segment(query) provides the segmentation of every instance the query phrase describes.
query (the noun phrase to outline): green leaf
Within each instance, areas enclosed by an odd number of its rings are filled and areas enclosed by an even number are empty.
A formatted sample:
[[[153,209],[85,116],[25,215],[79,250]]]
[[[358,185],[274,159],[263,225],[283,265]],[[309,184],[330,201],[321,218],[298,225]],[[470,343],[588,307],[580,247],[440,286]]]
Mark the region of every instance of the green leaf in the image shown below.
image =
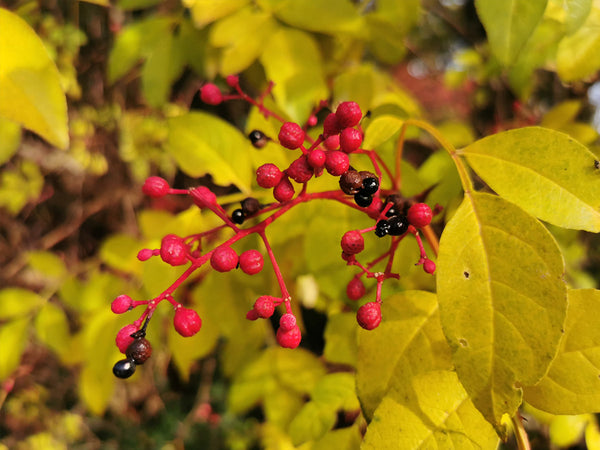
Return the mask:
[[[210,114],[198,112],[192,112],[168,120],[169,135],[167,149],[177,162],[182,171],[192,177],[199,177],[209,173],[213,176],[215,183],[226,186],[232,183],[244,192],[249,192],[253,174],[251,168],[249,152],[254,151],[253,147],[241,132],[226,122]]]
[[[594,75],[600,67],[600,53],[598,49],[600,45],[600,8],[593,8],[584,24],[574,33],[564,38],[559,45],[556,57],[556,70],[561,79],[566,82],[573,81],[588,77]]]
[[[589,15],[592,9],[593,0],[561,0],[562,5],[566,11],[565,22],[568,34],[571,34],[578,30],[580,26],[584,23],[586,19]]]
[[[337,419],[336,412],[330,405],[322,404],[315,402],[307,402],[304,406],[292,421],[289,428],[289,434],[293,442],[296,446],[307,441],[319,439],[332,429]]]
[[[278,5],[274,8],[273,12],[276,17],[282,21],[294,27],[311,31],[337,35],[339,33],[359,33],[363,25],[362,20],[356,9],[349,0],[329,0],[325,2],[318,0],[285,0],[283,1],[277,1]]]
[[[333,448],[341,450],[358,450],[361,448],[362,434],[359,426],[356,424],[351,427],[336,429],[327,433],[320,439],[310,444],[310,446],[306,449],[315,450],[329,450]]]
[[[538,218],[561,227],[586,230],[596,232],[600,231],[600,175],[594,165],[596,156],[585,147],[567,135],[556,131],[538,127],[527,127],[496,134],[477,141],[459,152],[467,157],[469,164],[486,183],[501,196],[516,204]]]
[[[60,76],[42,41],[23,19],[5,9],[0,8],[0,63],[0,116],[17,122],[38,134],[54,146],[64,149],[68,147],[69,142],[67,108],[65,93],[61,85]]]
[[[552,235],[535,219],[513,204],[490,194],[472,193],[466,196],[462,204],[442,234],[437,265],[437,288],[442,326],[453,353],[453,358],[459,378],[478,409],[501,432],[501,416],[506,413],[512,416],[520,405],[522,394],[521,386],[533,385],[543,377],[558,348],[566,313],[566,287],[564,281],[564,262]]]
[[[579,414],[596,412],[600,411],[600,330],[590,317],[595,317],[596,313],[600,313],[600,291],[591,289],[569,290],[567,316],[565,324],[565,332],[556,358],[552,363],[547,374],[537,385],[524,387],[524,399],[534,407],[555,414]]]
[[[17,150],[21,142],[21,126],[15,122],[0,117],[0,165],[2,165],[10,160]]]
[[[371,331],[359,330],[359,348],[357,368],[357,392],[365,415],[370,418],[380,403],[390,391],[396,390],[404,384],[410,383],[414,375],[432,370],[451,368],[450,351],[440,325],[437,299],[434,294],[422,291],[406,291],[384,299],[382,307],[383,321],[377,329]]]
[[[401,128],[404,122],[402,119],[394,116],[384,115],[377,117],[370,122],[365,130],[365,135],[362,148],[369,149],[374,149],[394,136]]]
[[[63,310],[53,303],[46,303],[40,310],[35,319],[34,327],[39,340],[48,347],[61,356],[70,349],[69,341],[70,337],[68,320]]]
[[[529,38],[542,17],[548,0],[508,0],[501,2],[494,0],[476,0],[475,4],[478,15],[487,33],[489,43],[492,51],[502,64],[508,66],[514,61]]]
[[[143,268],[141,263],[137,258],[137,253],[143,248],[136,239],[128,235],[122,234],[113,234],[103,243],[100,249],[100,258],[102,262],[115,269],[128,273],[137,274],[141,274]]]
[[[11,319],[29,314],[33,312],[44,304],[45,300],[39,295],[31,291],[21,288],[12,287],[0,290],[0,320]]]
[[[65,276],[68,272],[64,262],[59,256],[49,251],[32,251],[27,253],[28,264],[32,269],[46,277],[57,280]]]
[[[399,393],[385,397],[375,412],[374,417],[367,429],[361,449],[403,448],[462,449],[496,449],[499,440],[491,427],[473,405],[454,372],[448,371],[433,371],[416,375],[410,383],[411,396],[404,396]]]
[[[199,29],[210,23],[221,18],[229,15],[245,6],[251,0],[220,0],[217,2],[213,0],[183,0],[183,5],[189,8],[194,22]]]
[[[27,336],[29,325],[29,318],[22,318],[0,325],[0,340],[3,350],[0,354],[0,380],[6,379],[18,366],[23,352],[28,341]],[[0,305],[2,305],[2,301],[0,298]]]

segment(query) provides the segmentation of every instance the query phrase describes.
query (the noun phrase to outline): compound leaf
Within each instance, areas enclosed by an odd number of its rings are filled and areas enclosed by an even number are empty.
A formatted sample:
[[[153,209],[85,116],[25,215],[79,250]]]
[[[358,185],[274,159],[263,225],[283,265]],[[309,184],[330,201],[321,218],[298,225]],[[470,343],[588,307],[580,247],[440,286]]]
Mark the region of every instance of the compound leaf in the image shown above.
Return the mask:
[[[459,378],[478,409],[502,433],[500,422],[503,414],[513,415],[521,402],[522,393],[521,386],[535,384],[543,377],[557,351],[566,314],[566,286],[563,280],[564,264],[561,254],[551,234],[534,218],[513,204],[491,194],[472,193],[467,196],[445,229],[440,242],[437,276],[437,288],[442,326],[453,353],[453,359]]]
[[[477,141],[459,152],[467,157],[468,163],[487,184],[501,196],[516,204],[531,214],[543,220],[562,227],[596,232],[600,231],[600,171],[594,167],[595,155],[568,135],[557,131],[539,127],[527,127],[496,134]]]

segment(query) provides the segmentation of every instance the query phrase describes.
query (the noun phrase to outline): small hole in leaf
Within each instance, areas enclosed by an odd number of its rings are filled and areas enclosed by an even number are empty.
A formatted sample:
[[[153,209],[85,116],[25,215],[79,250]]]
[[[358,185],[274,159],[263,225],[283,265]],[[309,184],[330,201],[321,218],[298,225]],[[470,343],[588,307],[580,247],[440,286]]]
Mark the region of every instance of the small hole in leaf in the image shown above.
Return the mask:
[[[470,273],[466,271],[465,270],[463,274],[466,279],[468,279],[470,277]]]
[[[468,344],[467,340],[466,340],[462,338],[458,340],[459,344],[463,347],[467,347],[468,345]]]

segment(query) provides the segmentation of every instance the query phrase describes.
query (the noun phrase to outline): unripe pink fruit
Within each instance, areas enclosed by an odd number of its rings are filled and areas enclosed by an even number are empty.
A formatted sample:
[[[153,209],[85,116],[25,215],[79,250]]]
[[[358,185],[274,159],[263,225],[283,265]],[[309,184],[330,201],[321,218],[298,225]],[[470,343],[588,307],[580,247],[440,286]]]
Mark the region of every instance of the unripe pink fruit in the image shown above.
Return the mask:
[[[291,149],[296,149],[300,147],[303,143],[305,138],[305,133],[303,129],[297,124],[293,122],[285,122],[281,127],[278,136],[281,145],[286,148]]]
[[[280,319],[280,329],[284,331],[284,332],[289,331],[295,328],[297,324],[297,322],[296,318],[293,314],[289,313],[285,313],[287,314],[282,315]]]
[[[143,249],[138,252],[137,259],[140,261],[145,261],[151,258],[154,254],[153,250],[149,249]]]
[[[211,256],[210,262],[212,267],[219,272],[227,272],[233,269],[237,266],[239,259],[238,255],[231,247],[222,245],[216,249]]]
[[[168,264],[175,266],[183,265],[188,261],[187,256],[187,247],[182,238],[172,234],[164,236],[161,242],[160,255],[162,260]]]
[[[352,230],[345,233],[342,237],[341,242],[341,246],[344,253],[349,254],[357,254],[363,251],[364,247],[364,239],[361,233],[355,230]]]
[[[111,311],[116,314],[122,314],[130,310],[133,304],[133,300],[129,296],[125,295],[120,295],[115,298],[111,304]]]
[[[318,120],[318,119],[314,114],[312,115],[311,115],[307,121],[307,125],[311,127],[313,127],[317,124]]]
[[[284,176],[283,172],[279,168],[273,164],[268,163],[259,167],[256,172],[257,178],[257,184],[264,188],[272,188],[280,183]]]
[[[228,75],[226,78],[226,82],[231,88],[236,87],[239,83],[239,76],[237,75]]]
[[[417,228],[421,228],[426,226],[430,224],[433,216],[432,210],[427,204],[423,203],[416,203],[409,208],[407,215],[408,220],[410,224]]]
[[[300,330],[298,326],[294,326],[291,330],[284,330],[280,327],[278,330],[276,335],[278,343],[283,347],[293,349],[297,347],[300,343],[302,338]]]
[[[273,195],[276,200],[280,202],[284,202],[288,201],[292,199],[295,193],[294,188],[288,178],[284,178],[275,187],[273,191]]]
[[[326,153],[322,150],[317,148],[312,150],[307,157],[308,164],[314,169],[321,169],[324,167],[326,159]]]
[[[223,101],[223,97],[221,92],[219,88],[215,84],[211,83],[206,83],[200,90],[201,100],[206,103],[212,105],[218,105]]]
[[[434,261],[428,259],[424,261],[423,266],[424,271],[429,274],[433,274],[434,273],[436,269],[436,265]]]
[[[115,341],[117,346],[121,353],[125,354],[128,347],[135,340],[130,335],[134,333],[139,330],[135,325],[129,324],[120,329],[120,330],[117,334]]]
[[[314,173],[313,168],[309,164],[306,156],[302,154],[299,158],[292,162],[286,172],[288,176],[298,183],[305,183],[309,181],[312,177]]]
[[[240,267],[243,272],[250,275],[254,275],[258,273],[263,269],[264,263],[263,257],[261,253],[256,250],[252,249],[244,252],[240,255],[239,260]]]
[[[144,194],[153,198],[159,198],[165,196],[169,191],[170,187],[167,181],[160,177],[155,176],[151,176],[146,179],[142,188],[142,191]]]
[[[358,130],[353,128],[345,128],[340,134],[340,149],[346,153],[350,153],[356,150],[361,146],[363,139],[362,133]]]
[[[377,302],[368,302],[360,307],[357,312],[357,321],[359,325],[363,328],[367,330],[371,330],[379,326],[382,318],[380,304]]]
[[[340,146],[340,136],[339,134],[336,134],[329,136],[325,139],[323,143],[324,147],[328,150],[338,150]]]
[[[260,296],[255,302],[253,308],[256,313],[258,317],[266,319],[272,316],[274,312],[275,307],[274,303],[277,299],[271,296]]]
[[[333,176],[340,176],[348,170],[350,165],[348,155],[340,151],[328,151],[326,155],[326,159],[325,166],[326,170]]]
[[[201,186],[191,189],[189,192],[192,199],[197,206],[201,208],[205,208],[211,206],[216,205],[217,203],[216,195],[205,186]]]
[[[360,278],[354,277],[348,284],[346,291],[347,295],[350,300],[356,301],[362,298],[366,294],[366,289],[364,284]]]
[[[338,119],[335,113],[330,113],[325,119],[323,125],[323,133],[326,138],[330,136],[338,134],[342,130],[338,122]]]
[[[355,102],[349,101],[340,103],[336,110],[336,115],[338,123],[341,128],[353,127],[359,123],[362,117],[362,112],[359,105]]]
[[[174,318],[174,328],[181,336],[186,337],[190,337],[196,334],[201,328],[202,322],[199,316],[195,310],[182,307],[178,307],[175,313]]]

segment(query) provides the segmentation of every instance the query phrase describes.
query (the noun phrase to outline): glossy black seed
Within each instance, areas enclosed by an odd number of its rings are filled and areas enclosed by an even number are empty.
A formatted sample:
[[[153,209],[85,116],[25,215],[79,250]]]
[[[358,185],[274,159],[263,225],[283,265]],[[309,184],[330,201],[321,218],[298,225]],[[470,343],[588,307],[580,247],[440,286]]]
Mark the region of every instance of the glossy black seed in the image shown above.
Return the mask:
[[[116,377],[124,379],[128,378],[134,374],[136,367],[136,365],[133,360],[129,359],[125,359],[117,362],[113,367],[113,373]]]
[[[151,356],[152,352],[152,348],[149,342],[144,338],[139,339],[135,339],[128,347],[126,351],[126,355],[128,359],[132,360],[136,365],[140,365],[144,363]]]
[[[381,237],[383,237],[389,233],[390,228],[390,224],[385,220],[381,220],[377,222],[375,232],[376,236]]]
[[[363,191],[359,192],[354,195],[354,199],[357,205],[361,207],[366,207],[370,206],[373,200],[373,199],[372,195],[362,193],[362,192]]]
[[[398,216],[398,212],[395,207],[391,207],[386,213],[385,215],[388,217]]]
[[[252,216],[258,212],[260,208],[260,204],[258,200],[257,199],[252,197],[248,197],[241,202],[241,205],[242,211],[245,217],[249,217]]]
[[[388,234],[395,236],[399,236],[404,234],[408,229],[409,224],[406,216],[400,215],[392,217],[388,220],[389,227]]]
[[[244,214],[242,210],[243,209],[237,209],[232,212],[231,220],[235,223],[238,224],[242,224],[244,221]]]
[[[363,187],[360,192],[364,192],[366,194],[372,195],[376,193],[379,188],[379,182],[377,178],[373,178],[369,177],[370,178],[365,178],[363,181]]]
[[[249,133],[248,137],[255,148],[262,148],[267,144],[268,140],[268,139],[264,133],[258,130],[254,130]]]

